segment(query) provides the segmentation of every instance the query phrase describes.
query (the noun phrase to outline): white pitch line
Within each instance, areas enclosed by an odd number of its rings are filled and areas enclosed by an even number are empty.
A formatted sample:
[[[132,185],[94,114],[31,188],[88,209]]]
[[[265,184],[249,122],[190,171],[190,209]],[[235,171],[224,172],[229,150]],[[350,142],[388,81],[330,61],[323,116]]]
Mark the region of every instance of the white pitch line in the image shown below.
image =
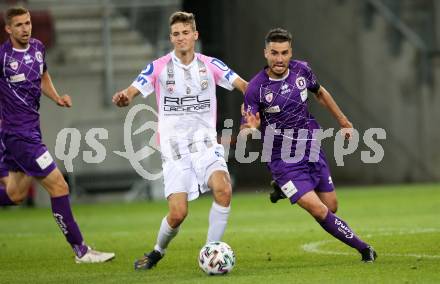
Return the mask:
[[[320,246],[324,245],[324,244],[333,242],[337,242],[339,240],[325,240],[323,241],[319,241],[315,242],[307,243],[301,246],[302,249],[307,252],[312,253],[331,255],[355,255],[357,254],[347,252],[343,252],[324,250],[320,249]],[[417,229],[404,230],[400,229],[393,231],[386,231],[386,229],[382,230],[379,229],[380,233],[372,234],[368,234],[367,237],[372,237],[373,235],[388,236],[392,235],[413,234],[419,234],[436,232],[440,232],[440,229],[430,228],[421,228]],[[402,254],[394,253],[379,253],[380,256],[389,256],[406,257],[425,258],[436,259],[440,259],[440,255],[419,254],[415,253]]]

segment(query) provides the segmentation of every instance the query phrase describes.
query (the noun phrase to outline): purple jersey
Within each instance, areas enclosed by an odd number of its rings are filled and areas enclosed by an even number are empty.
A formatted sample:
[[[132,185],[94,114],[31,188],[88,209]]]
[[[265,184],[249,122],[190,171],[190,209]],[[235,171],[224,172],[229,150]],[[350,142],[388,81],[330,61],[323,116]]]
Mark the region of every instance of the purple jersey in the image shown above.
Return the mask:
[[[35,129],[39,127],[39,113],[41,90],[41,76],[47,69],[45,61],[45,49],[43,44],[36,39],[31,38],[27,49],[20,50],[13,48],[11,41],[7,41],[0,46],[0,60],[1,64],[0,77],[0,99],[2,127],[4,131],[11,132],[25,132]]]
[[[10,40],[6,41],[0,48],[0,61],[2,65],[2,69],[0,72],[0,100],[1,124],[2,130],[0,134],[1,143],[3,147],[0,159],[3,167],[11,171],[20,171],[25,173],[30,176],[36,176],[40,177],[48,175],[57,167],[46,147],[42,142],[38,112],[40,104],[41,90],[41,76],[46,71],[45,56],[45,50],[43,44],[39,41],[31,38],[28,48],[23,50],[19,50],[12,47]]]
[[[307,103],[308,97],[308,90],[316,94],[320,86],[310,67],[304,61],[292,60],[289,65],[289,72],[285,77],[277,80],[269,77],[265,69],[258,73],[249,83],[245,96],[244,106],[246,111],[250,111],[254,114],[259,112],[261,119],[261,129],[264,137],[268,127],[272,128],[275,134],[274,138],[272,154],[272,159],[279,159],[281,155],[282,142],[284,138],[292,139],[292,155],[294,154],[298,139],[311,139],[312,130],[320,127],[319,125],[309,112]],[[298,135],[303,128],[307,134],[306,137]]]

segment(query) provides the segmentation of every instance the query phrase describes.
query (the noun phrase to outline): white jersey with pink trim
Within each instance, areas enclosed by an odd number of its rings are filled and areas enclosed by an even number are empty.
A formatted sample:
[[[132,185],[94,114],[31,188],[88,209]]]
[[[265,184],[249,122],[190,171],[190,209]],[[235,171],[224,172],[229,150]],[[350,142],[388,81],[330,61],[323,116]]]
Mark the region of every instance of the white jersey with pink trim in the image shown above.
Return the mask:
[[[196,53],[194,59],[189,65],[184,65],[172,52],[147,65],[132,84],[145,97],[155,92],[158,108],[158,130],[162,153],[168,145],[174,148],[178,145],[180,154],[187,152],[181,147],[190,146],[197,142],[210,143],[217,140],[216,125],[217,108],[216,95],[216,84],[230,91],[234,88],[232,84],[239,76],[221,61],[215,58]]]

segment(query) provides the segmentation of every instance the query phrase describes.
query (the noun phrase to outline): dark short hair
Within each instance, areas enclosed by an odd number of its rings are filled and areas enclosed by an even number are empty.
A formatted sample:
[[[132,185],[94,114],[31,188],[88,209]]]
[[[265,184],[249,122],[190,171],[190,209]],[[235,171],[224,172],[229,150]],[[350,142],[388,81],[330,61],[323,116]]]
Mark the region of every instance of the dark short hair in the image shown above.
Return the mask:
[[[193,13],[190,13],[182,11],[177,11],[171,15],[169,19],[169,23],[170,27],[176,23],[179,23],[190,24],[194,32],[196,30],[196,26],[195,17]]]
[[[291,33],[284,29],[280,28],[273,28],[275,29],[271,29],[267,34],[265,38],[265,43],[266,45],[270,43],[271,42],[289,42],[290,46],[292,43],[292,37]]]
[[[22,7],[12,7],[8,9],[7,10],[4,17],[4,20],[7,25],[9,25],[10,24],[13,17],[23,15],[29,13],[29,12],[26,8]]]

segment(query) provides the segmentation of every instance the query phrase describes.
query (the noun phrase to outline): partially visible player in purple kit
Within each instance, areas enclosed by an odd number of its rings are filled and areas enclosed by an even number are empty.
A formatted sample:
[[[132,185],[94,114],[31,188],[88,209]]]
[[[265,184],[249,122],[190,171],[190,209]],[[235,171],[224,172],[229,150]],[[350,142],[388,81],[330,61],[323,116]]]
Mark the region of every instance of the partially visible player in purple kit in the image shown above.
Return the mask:
[[[333,214],[336,210],[336,196],[329,169],[322,150],[312,146],[313,130],[319,128],[319,125],[309,112],[307,107],[308,91],[314,93],[317,99],[335,118],[342,129],[345,136],[348,140],[352,133],[352,124],[342,112],[328,91],[318,83],[314,74],[306,62],[292,59],[292,37],[289,32],[280,28],[270,30],[265,39],[266,43],[264,53],[268,65],[250,81],[245,95],[243,128],[258,128],[261,124],[262,136],[268,131],[272,131],[274,139],[271,159],[268,163],[268,167],[275,182],[292,204],[296,203],[312,215],[324,230],[347,245],[356,249],[361,255],[364,262],[373,262],[377,258],[377,254],[372,247],[360,239],[341,218]],[[289,153],[285,153],[283,142],[286,138],[292,141]],[[304,155],[296,157],[296,150],[302,147]]]
[[[23,201],[34,178],[48,191],[51,198],[52,211],[56,221],[75,253],[75,262],[80,263],[94,263],[103,262],[113,259],[116,254],[99,252],[92,249],[84,243],[82,235],[71,211],[68,186],[46,147],[42,142],[39,115],[40,98],[42,93],[61,107],[72,107],[71,98],[67,95],[59,96],[52,82],[45,63],[45,48],[41,42],[31,37],[32,26],[30,14],[27,9],[20,7],[7,9],[5,16],[5,29],[10,38],[0,46],[0,97],[1,119],[1,141],[3,153],[1,160],[2,166],[8,168],[8,178],[3,170],[2,181],[7,183],[6,190],[0,187],[0,206],[9,206],[16,205]]]

